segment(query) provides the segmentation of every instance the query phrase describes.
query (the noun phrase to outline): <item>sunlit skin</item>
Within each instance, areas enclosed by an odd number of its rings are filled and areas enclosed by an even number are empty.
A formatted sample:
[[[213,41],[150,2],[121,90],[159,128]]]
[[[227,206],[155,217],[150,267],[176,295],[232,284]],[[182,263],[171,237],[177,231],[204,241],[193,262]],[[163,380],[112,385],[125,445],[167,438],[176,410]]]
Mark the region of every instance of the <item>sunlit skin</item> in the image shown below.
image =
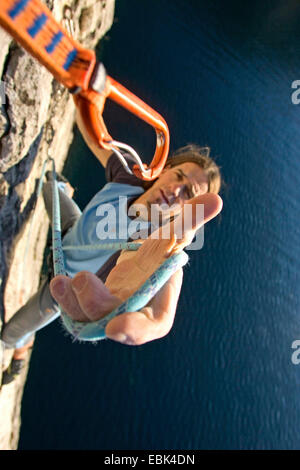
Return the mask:
[[[161,208],[170,207],[174,208],[176,204],[179,210],[181,209],[184,203],[196,196],[205,194],[208,190],[208,182],[207,177],[203,169],[195,163],[191,162],[187,162],[172,168],[166,168],[152,186],[146,191],[135,201],[133,206],[142,205],[146,208],[148,217],[150,218],[151,212],[151,205],[156,204]]]
[[[108,277],[105,286],[98,277],[87,271],[80,272],[72,279],[62,276],[55,277],[50,284],[51,293],[67,314],[75,320],[84,321],[92,321],[104,316],[137,290],[142,281],[147,279],[152,272],[173,252],[181,250],[191,242],[197,227],[192,226],[179,241],[174,237],[169,240],[146,240],[139,252],[122,252],[117,264]],[[182,283],[183,270],[179,269],[149,303],[146,307],[137,312],[123,314],[110,321],[106,328],[106,334],[108,338],[125,344],[132,345],[142,344],[164,336],[169,332],[173,324]],[[152,204],[159,205],[161,210],[165,205],[173,209],[176,204],[180,207],[192,198],[198,195],[197,203],[204,204],[204,223],[208,222],[222,210],[222,201],[220,197],[214,194],[206,194],[208,190],[208,183],[205,173],[196,163],[187,162],[172,168],[166,168],[152,186],[133,203],[145,207],[145,215],[149,220]],[[77,113],[77,124],[88,147],[105,167],[113,151],[100,148],[90,138],[81,117]],[[15,351],[19,358],[25,357],[29,345]],[[169,217],[171,212],[163,211],[166,216],[164,223]]]
[[[207,193],[208,183],[204,172],[196,163],[188,162],[173,168],[166,169],[152,187],[139,197],[134,204],[144,204],[149,210],[152,204],[165,204],[172,205],[177,204],[181,207],[187,203],[192,204],[193,210],[193,215],[189,221],[185,222],[185,233],[181,239],[177,239],[174,233],[174,222],[171,222],[171,239],[154,239],[148,238],[137,252],[122,252],[117,264],[108,277],[105,284],[93,274],[86,271],[78,273],[73,279],[63,276],[58,276],[51,281],[50,287],[52,295],[62,307],[65,312],[77,321],[93,321],[103,317],[138,289],[170,254],[181,250],[191,242],[196,231],[204,224],[216,216],[222,210],[222,200],[217,194]],[[182,269],[179,269],[146,307],[137,312],[125,313],[116,317],[107,324],[106,331],[107,337],[125,344],[132,345],[142,344],[165,335],[170,331],[173,323],[182,282]],[[204,204],[204,220],[199,223],[194,216],[197,204]]]
[[[199,228],[193,216],[186,226],[186,232],[180,240],[173,235],[168,239],[146,239],[140,249],[136,252],[122,252],[115,267],[108,276],[105,284],[95,275],[86,271],[79,272],[73,279],[59,275],[51,281],[50,288],[53,296],[69,316],[78,321],[91,321],[96,320],[104,316],[136,291],[140,285],[144,282],[171,253],[181,250],[192,241],[194,233]],[[191,202],[194,209],[197,204],[204,204],[204,218],[202,224],[207,222],[216,216],[222,209],[222,201],[219,195],[208,193],[208,182],[204,171],[196,163],[187,162],[172,168],[166,167],[154,184],[135,201],[133,206],[141,206],[145,208],[145,215],[148,221],[151,214],[151,205],[169,206],[182,208],[185,203]],[[180,268],[146,306],[138,312],[127,312],[112,319],[106,327],[106,334],[108,338],[128,345],[136,345],[145,343],[166,335],[172,327],[182,283],[183,272]],[[111,155],[111,151],[101,149],[92,142],[81,119],[77,115],[77,123],[84,139],[90,149],[105,167]],[[171,232],[173,234],[176,221],[171,223]],[[169,214],[167,210],[167,214],[164,223],[168,220]]]

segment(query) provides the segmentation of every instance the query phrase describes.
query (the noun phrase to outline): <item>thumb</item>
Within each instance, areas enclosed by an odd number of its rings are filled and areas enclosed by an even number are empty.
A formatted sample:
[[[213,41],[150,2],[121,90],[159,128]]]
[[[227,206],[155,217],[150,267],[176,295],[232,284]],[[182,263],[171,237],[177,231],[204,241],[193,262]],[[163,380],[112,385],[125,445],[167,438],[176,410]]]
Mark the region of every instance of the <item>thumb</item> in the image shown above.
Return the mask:
[[[183,233],[187,234],[190,232],[196,232],[201,227],[219,214],[222,210],[223,202],[219,195],[211,193],[207,193],[196,197],[184,204],[182,212],[174,221],[174,232],[180,239]]]

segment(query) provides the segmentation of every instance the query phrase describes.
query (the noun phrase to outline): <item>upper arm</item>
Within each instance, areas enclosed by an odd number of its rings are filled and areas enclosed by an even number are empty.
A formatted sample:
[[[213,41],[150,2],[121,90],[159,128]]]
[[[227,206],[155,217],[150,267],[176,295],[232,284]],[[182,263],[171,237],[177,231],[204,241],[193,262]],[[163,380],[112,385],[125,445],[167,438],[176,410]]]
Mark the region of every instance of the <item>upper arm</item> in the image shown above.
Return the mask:
[[[113,151],[111,150],[103,149],[97,146],[92,142],[91,143],[87,143],[88,146],[93,153],[101,163],[104,168],[106,168],[109,158],[113,155]]]

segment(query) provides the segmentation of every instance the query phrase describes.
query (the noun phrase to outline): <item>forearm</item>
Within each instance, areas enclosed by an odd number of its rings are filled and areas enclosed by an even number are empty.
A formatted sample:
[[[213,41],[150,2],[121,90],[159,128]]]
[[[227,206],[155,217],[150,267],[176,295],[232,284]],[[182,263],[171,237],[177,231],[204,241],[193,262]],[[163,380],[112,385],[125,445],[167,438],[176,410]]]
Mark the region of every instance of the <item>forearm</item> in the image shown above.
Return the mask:
[[[110,156],[112,155],[113,151],[111,150],[102,149],[102,148],[93,142],[88,133],[85,126],[83,121],[79,113],[77,111],[76,116],[76,122],[79,129],[85,142],[94,155],[98,158],[103,166],[106,167],[107,162]]]

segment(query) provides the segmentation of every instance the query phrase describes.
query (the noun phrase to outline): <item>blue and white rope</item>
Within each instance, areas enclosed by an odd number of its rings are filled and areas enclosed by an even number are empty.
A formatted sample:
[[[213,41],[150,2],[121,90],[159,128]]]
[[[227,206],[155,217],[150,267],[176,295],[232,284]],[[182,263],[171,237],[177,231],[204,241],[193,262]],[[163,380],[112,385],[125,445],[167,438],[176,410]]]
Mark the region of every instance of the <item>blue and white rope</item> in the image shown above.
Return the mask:
[[[148,303],[163,286],[167,281],[177,270],[188,262],[188,255],[183,251],[168,258],[157,270],[143,285],[143,286],[128,299],[110,313],[100,320],[92,322],[80,322],[72,320],[65,312],[61,311],[63,325],[70,334],[76,339],[83,341],[97,341],[105,338],[105,328],[109,321],[116,316],[126,312],[131,312],[138,311],[147,305]],[[53,167],[53,210],[52,235],[54,272],[55,276],[61,274],[66,275],[64,263],[63,249],[80,249],[80,247],[62,247],[59,196],[58,187],[55,172],[55,165],[52,159]],[[115,249],[116,251],[120,249],[137,250],[140,245],[136,243],[110,243],[96,246],[100,249]],[[83,245],[82,249],[92,249]]]

